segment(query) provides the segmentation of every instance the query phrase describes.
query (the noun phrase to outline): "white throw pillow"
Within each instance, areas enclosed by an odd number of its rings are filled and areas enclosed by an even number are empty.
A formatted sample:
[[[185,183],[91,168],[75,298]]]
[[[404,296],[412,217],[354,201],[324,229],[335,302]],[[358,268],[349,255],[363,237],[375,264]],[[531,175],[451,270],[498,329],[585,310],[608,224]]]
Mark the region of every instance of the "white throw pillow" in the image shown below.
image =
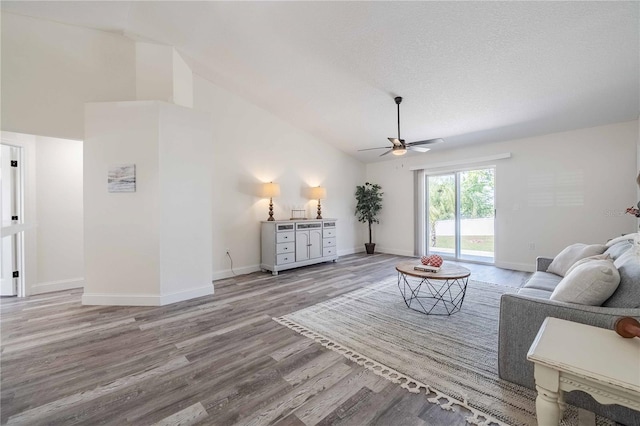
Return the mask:
[[[640,234],[640,233],[632,233],[626,235],[620,236],[607,241],[606,246],[610,247],[615,244],[622,241],[627,241],[637,239]]]
[[[598,306],[602,305],[616,290],[620,282],[620,275],[611,258],[602,260],[591,260],[583,263],[570,271],[560,282],[555,289],[550,298],[552,300],[574,303],[583,305]]]
[[[572,270],[581,265],[590,261],[595,260],[602,260],[611,259],[611,258],[609,254],[604,254],[605,253],[588,257],[587,257],[577,261],[568,269],[565,275],[566,276],[570,274]]]
[[[599,244],[589,245],[580,243],[576,243],[567,247],[559,253],[548,267],[547,271],[563,277],[566,275],[570,267],[579,260],[592,256],[601,254],[608,248],[604,245]]]

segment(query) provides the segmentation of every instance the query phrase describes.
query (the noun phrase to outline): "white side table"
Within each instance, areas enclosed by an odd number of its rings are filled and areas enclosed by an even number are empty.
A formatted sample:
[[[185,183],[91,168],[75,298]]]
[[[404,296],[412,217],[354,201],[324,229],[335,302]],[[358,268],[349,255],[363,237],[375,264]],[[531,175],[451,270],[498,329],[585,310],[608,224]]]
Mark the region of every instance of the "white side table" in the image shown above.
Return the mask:
[[[617,404],[640,411],[640,338],[624,339],[613,331],[550,317],[547,317],[543,323],[527,355],[527,359],[534,362],[534,374],[537,392],[536,407],[538,425],[545,426],[558,425],[565,406],[563,392],[578,390],[588,393],[601,404]]]

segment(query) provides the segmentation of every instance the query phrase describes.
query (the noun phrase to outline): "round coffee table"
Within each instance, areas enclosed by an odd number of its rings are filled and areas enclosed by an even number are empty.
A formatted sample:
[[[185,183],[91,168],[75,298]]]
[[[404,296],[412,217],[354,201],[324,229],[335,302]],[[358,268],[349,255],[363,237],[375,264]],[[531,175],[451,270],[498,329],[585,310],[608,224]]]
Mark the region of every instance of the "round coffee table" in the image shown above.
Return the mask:
[[[450,315],[459,311],[462,307],[470,274],[468,269],[450,263],[444,262],[439,272],[426,272],[415,270],[414,267],[420,265],[420,259],[404,262],[395,266],[398,273],[398,286],[406,304],[411,309],[429,315]]]

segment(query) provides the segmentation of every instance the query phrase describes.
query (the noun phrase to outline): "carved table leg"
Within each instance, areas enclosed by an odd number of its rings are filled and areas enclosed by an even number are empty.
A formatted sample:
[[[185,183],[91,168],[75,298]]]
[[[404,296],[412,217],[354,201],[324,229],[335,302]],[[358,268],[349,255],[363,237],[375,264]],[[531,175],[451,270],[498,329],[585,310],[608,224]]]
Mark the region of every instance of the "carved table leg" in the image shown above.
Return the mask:
[[[564,406],[564,399],[559,388],[559,372],[551,368],[539,364],[535,364],[534,369],[534,374],[536,385],[536,389],[538,394],[536,400],[536,413],[539,426],[555,426],[559,424],[562,413],[561,406]]]
[[[536,409],[538,424],[540,426],[554,426],[559,424],[561,412],[558,399],[558,393],[550,391],[539,386],[536,386],[538,394],[536,400]]]

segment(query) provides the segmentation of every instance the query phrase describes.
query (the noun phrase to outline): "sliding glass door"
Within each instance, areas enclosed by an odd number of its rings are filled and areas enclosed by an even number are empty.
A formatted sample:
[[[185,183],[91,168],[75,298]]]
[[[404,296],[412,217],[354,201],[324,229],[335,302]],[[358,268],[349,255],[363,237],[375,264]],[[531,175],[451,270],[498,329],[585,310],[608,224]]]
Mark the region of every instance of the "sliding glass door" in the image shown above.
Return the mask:
[[[495,204],[494,199],[495,177],[494,168],[463,171],[438,175],[428,175],[426,184],[428,209],[427,210],[427,253],[440,255],[449,258],[490,263],[494,263],[494,234]]]

